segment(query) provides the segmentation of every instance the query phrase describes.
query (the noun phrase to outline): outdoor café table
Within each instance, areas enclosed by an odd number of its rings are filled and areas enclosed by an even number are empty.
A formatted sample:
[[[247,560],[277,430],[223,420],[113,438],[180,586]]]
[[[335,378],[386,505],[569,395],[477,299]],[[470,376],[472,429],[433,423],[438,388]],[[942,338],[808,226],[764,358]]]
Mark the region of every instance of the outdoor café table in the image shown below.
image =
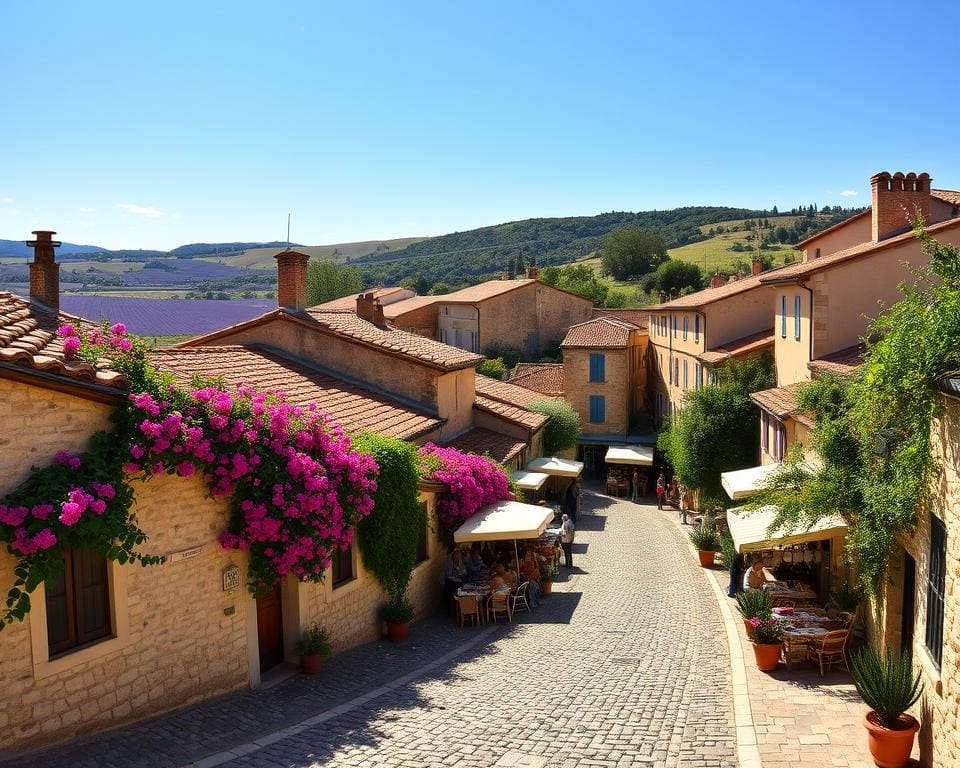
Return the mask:
[[[481,584],[477,585],[466,584],[457,590],[456,597],[472,597],[476,599],[478,604],[478,608],[482,623],[485,604],[487,598],[491,592],[489,584]]]
[[[783,656],[788,669],[792,671],[792,663],[799,661],[804,661],[807,656],[807,650],[810,642],[818,639],[827,634],[830,630],[817,627],[794,627],[785,629],[783,633]]]

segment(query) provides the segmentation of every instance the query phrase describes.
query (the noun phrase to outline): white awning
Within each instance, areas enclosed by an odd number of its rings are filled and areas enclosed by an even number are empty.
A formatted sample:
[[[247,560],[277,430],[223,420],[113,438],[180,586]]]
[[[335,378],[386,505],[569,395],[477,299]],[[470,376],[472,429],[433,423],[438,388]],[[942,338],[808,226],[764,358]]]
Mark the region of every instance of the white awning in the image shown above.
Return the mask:
[[[454,534],[454,541],[458,543],[523,539],[535,539],[545,530],[554,517],[553,508],[512,501],[501,501],[483,508],[463,523]]]
[[[533,460],[527,464],[527,470],[543,473],[548,475],[568,477],[578,477],[582,472],[584,466],[583,462],[553,457],[542,457]]]
[[[768,533],[777,511],[776,507],[770,505],[754,510],[746,510],[742,508],[729,509],[726,514],[727,525],[737,550],[741,552],[768,549],[805,542],[826,539],[836,535],[845,534],[847,527],[843,520],[835,517],[822,520],[808,528],[801,528],[791,531],[780,529]]]
[[[606,453],[605,462],[612,464],[623,464],[647,466],[653,466],[653,448],[648,446],[610,445]]]
[[[767,477],[782,465],[776,464],[771,464],[753,467],[746,469],[721,473],[721,484],[724,490],[732,500],[737,500],[747,498],[764,486]]]
[[[546,482],[549,478],[548,474],[523,470],[519,470],[511,473],[511,478],[516,485],[523,490],[539,490]]]

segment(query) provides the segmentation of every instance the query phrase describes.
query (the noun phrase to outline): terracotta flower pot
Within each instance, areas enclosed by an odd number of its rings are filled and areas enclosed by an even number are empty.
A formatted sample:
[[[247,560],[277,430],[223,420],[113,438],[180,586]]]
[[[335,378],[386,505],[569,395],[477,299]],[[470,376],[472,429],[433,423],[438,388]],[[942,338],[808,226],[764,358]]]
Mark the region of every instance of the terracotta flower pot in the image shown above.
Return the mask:
[[[749,638],[749,634],[751,627],[751,626],[749,622],[749,619],[743,619],[744,628]]]
[[[387,621],[387,633],[388,639],[392,642],[402,642],[406,640],[408,636],[409,626],[409,622],[391,622]]]
[[[551,594],[553,582],[545,579],[541,581],[541,594],[542,596]]]
[[[751,643],[753,648],[758,669],[765,672],[775,670],[778,666],[781,653],[781,643],[770,644]]]
[[[703,567],[711,567],[714,565],[716,552],[709,550],[698,550],[698,554],[700,565]]]
[[[882,725],[880,718],[875,711],[871,710],[864,718],[864,725],[868,732],[868,745],[875,764],[880,768],[902,768],[909,764],[915,736],[919,728],[919,722],[913,717],[907,714],[900,715],[899,722],[904,727],[897,729],[889,729]]]
[[[313,675],[318,674],[321,670],[324,658],[324,656],[319,654],[315,654],[313,655],[301,655],[300,659],[303,672],[308,675]]]

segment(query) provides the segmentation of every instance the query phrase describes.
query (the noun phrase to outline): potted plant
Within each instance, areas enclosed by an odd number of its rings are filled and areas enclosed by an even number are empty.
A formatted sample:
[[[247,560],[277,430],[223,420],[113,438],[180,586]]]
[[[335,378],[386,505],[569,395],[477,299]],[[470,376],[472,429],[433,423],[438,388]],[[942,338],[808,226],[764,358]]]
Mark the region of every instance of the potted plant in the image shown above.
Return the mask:
[[[552,584],[559,572],[559,567],[550,562],[545,562],[540,565],[541,583],[541,595],[548,595],[552,593]]]
[[[701,566],[705,567],[709,567],[714,564],[715,556],[721,545],[720,537],[715,528],[702,525],[692,529],[689,533],[690,539],[693,545],[698,551],[698,555]]]
[[[331,652],[328,632],[318,624],[314,624],[305,631],[296,645],[295,650],[299,655],[302,668],[305,674],[311,675],[319,672],[322,666],[323,661]]]
[[[389,602],[384,605],[381,610],[381,616],[387,625],[387,636],[391,642],[403,642],[408,638],[409,624],[415,613],[415,608],[404,594],[392,596]]]
[[[754,616],[748,620],[748,634],[753,648],[758,669],[762,671],[773,671],[778,667],[781,652],[783,629],[781,623],[776,619]]]
[[[762,590],[752,589],[739,593],[736,598],[738,610],[743,619],[745,628],[749,636],[750,627],[749,620],[756,617],[766,620],[772,618],[773,601],[768,593]]]
[[[919,671],[914,675],[910,658],[905,652],[896,657],[891,651],[883,654],[873,648],[866,648],[852,657],[851,672],[857,690],[871,711],[866,714],[864,724],[868,732],[868,745],[876,765],[882,768],[898,768],[908,765],[919,721],[905,712],[921,697],[922,685]]]

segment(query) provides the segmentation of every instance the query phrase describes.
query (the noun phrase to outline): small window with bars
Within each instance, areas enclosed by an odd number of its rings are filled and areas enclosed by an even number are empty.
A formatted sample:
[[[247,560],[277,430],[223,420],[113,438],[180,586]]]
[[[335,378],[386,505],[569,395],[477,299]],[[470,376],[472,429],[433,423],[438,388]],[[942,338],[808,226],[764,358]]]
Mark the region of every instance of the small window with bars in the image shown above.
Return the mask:
[[[930,557],[928,571],[925,644],[933,659],[939,667],[942,661],[943,632],[945,608],[945,589],[947,532],[944,522],[931,515],[930,540]]]

